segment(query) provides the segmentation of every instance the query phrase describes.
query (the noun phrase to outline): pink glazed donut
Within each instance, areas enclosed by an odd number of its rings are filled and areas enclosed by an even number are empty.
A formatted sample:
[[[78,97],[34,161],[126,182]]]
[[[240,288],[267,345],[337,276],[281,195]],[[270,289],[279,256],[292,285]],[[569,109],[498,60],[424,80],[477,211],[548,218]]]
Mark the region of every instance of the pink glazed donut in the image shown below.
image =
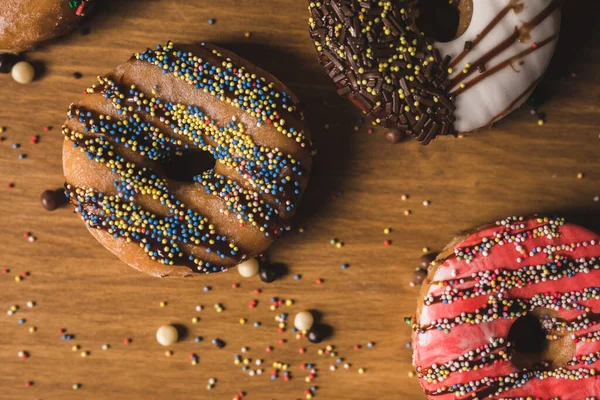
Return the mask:
[[[596,399],[600,392],[599,370],[600,362],[600,235],[559,218],[523,218],[511,217],[455,239],[431,265],[419,298],[416,316],[412,319],[414,352],[413,361],[421,384],[429,399],[441,400],[460,399],[548,399],[573,400]]]

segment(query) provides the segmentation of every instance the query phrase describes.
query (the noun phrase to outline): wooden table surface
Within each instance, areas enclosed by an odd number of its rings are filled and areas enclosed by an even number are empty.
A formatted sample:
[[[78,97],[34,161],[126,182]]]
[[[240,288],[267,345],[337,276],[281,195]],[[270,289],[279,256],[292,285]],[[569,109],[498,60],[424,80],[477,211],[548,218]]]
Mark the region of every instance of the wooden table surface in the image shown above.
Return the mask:
[[[596,23],[599,6],[595,0],[567,2],[560,48],[541,88],[546,124],[540,127],[527,107],[517,111],[493,129],[467,135],[463,139],[440,138],[426,148],[412,141],[390,146],[380,129],[369,135],[367,123],[355,131],[360,115],[349,103],[337,97],[332,83],[318,64],[307,30],[307,3],[300,0],[130,0],[104,2],[103,9],[89,21],[90,35],[73,34],[27,56],[44,67],[43,76],[31,85],[19,86],[8,75],[0,76],[0,125],[6,128],[0,148],[0,242],[3,248],[0,266],[11,271],[0,275],[0,309],[20,305],[15,315],[0,317],[0,399],[183,399],[198,398],[230,399],[243,390],[249,399],[303,399],[305,390],[316,385],[316,399],[423,399],[417,379],[409,376],[411,369],[410,330],[403,321],[415,308],[417,289],[408,286],[423,247],[440,250],[458,231],[510,215],[548,213],[564,215],[598,229],[600,183],[600,35]],[[307,105],[307,116],[318,151],[311,180],[295,228],[304,227],[304,233],[290,233],[269,251],[271,261],[287,265],[288,275],[270,285],[256,278],[244,279],[235,271],[188,280],[159,280],[129,269],[93,239],[71,209],[63,208],[51,213],[40,208],[39,195],[43,190],[62,186],[60,127],[68,105],[96,78],[136,52],[170,39],[182,42],[211,41],[233,49],[286,82]],[[296,338],[290,329],[278,334],[275,317],[283,312],[292,316],[304,308],[318,311],[323,322],[333,328],[333,335],[319,346]],[[156,328],[169,322],[183,325],[189,332],[168,357],[155,339]],[[236,353],[254,360],[263,359],[264,375],[251,377],[233,362]],[[288,363],[292,380],[271,379],[272,362]],[[319,372],[312,383],[306,383],[301,363],[315,363]],[[294,299],[295,304],[270,311],[270,298]],[[336,357],[318,355],[318,348],[335,345]],[[226,341],[226,348],[218,349],[210,343],[215,337]],[[74,340],[61,340],[60,328],[74,335]],[[352,365],[347,371],[335,361],[339,356]],[[197,353],[200,363],[191,366],[189,353]],[[210,377],[218,380],[211,392],[205,388]],[[329,243],[335,237],[345,244],[339,249]],[[29,145],[30,137],[40,135],[39,145]],[[27,271],[30,275],[18,283],[14,278]],[[259,301],[257,309],[247,307],[252,298]],[[37,240],[29,243],[23,233],[30,232]],[[18,351],[28,351],[29,359],[18,358]],[[218,314],[213,307],[218,302],[226,309]],[[105,342],[112,346],[107,352],[100,349]],[[72,76],[77,71],[84,75],[79,81]],[[196,313],[196,304],[206,307]]]

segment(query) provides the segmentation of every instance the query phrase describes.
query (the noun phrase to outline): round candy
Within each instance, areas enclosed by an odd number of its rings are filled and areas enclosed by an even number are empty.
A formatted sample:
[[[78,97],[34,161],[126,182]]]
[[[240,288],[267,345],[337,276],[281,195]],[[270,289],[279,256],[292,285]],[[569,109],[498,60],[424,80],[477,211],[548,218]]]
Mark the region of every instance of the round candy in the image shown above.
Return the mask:
[[[156,334],[156,338],[159,343],[164,346],[169,346],[173,344],[178,341],[179,335],[177,329],[172,325],[163,325],[158,329]]]
[[[396,143],[400,142],[403,136],[403,134],[399,131],[395,129],[389,129],[385,134],[385,138],[390,142],[395,144]]]
[[[438,254],[436,253],[429,253],[422,255],[419,260],[419,264],[420,268],[424,269],[428,269],[428,268],[432,262],[436,259]]]
[[[308,340],[313,343],[321,343],[325,336],[324,328],[323,330],[319,325],[315,325],[308,331],[307,336]]]
[[[427,276],[427,270],[421,268],[417,268],[414,272],[413,277],[413,282],[415,285],[419,285],[423,283]]]
[[[310,329],[313,325],[314,321],[314,317],[310,311],[304,311],[297,313],[294,320],[294,325],[298,330],[302,331],[306,331]]]
[[[259,269],[259,275],[261,280],[266,283],[270,283],[274,281],[276,279],[276,275],[275,271],[271,268],[269,268],[261,266]]]
[[[43,208],[49,211],[52,211],[56,209],[61,205],[66,204],[67,200],[63,188],[55,190],[46,190],[41,194],[40,199],[41,204]]]
[[[249,259],[243,262],[237,266],[237,269],[240,275],[247,278],[256,275],[259,271],[259,265],[258,261],[254,258]]]
[[[18,83],[23,84],[28,84],[32,82],[35,76],[35,71],[33,66],[29,63],[25,61],[20,61],[13,66],[11,70],[11,75],[14,80]]]

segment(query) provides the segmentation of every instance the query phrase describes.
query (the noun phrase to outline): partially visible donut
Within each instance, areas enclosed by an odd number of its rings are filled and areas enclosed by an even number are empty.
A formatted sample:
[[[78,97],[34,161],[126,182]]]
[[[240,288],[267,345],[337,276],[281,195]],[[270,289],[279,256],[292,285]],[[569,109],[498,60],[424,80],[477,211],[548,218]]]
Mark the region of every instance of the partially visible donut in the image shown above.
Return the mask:
[[[67,33],[73,29],[88,11],[96,0],[39,0],[35,1],[29,0],[3,0],[0,9],[0,53],[18,53],[32,48],[41,43]]]
[[[572,400],[595,399],[600,393],[600,281],[600,235],[559,218],[532,217],[524,218],[511,217],[457,238],[433,262],[418,301],[416,317],[412,319],[414,352],[413,361],[421,384],[429,399],[549,399]]]
[[[539,82],[548,65],[555,48],[560,28],[559,0],[460,0],[463,11],[472,13],[470,23],[459,37],[447,43],[436,42],[420,31],[415,22],[421,2],[413,0],[322,0],[309,2],[311,36],[319,53],[321,62],[337,86],[339,94],[346,97],[373,119],[375,124],[400,130],[426,144],[438,136],[471,131],[491,124],[509,113],[524,102]]]
[[[285,231],[306,186],[311,165],[311,143],[297,99],[286,86],[271,75],[232,53],[211,45],[177,45],[171,43],[136,54],[87,90],[82,100],[70,107],[69,117],[64,126],[63,164],[68,197],[92,234],[107,248],[132,267],[155,276],[187,276],[222,271],[262,252]],[[209,157],[209,168],[189,182],[169,174],[170,165],[183,156],[201,161]]]

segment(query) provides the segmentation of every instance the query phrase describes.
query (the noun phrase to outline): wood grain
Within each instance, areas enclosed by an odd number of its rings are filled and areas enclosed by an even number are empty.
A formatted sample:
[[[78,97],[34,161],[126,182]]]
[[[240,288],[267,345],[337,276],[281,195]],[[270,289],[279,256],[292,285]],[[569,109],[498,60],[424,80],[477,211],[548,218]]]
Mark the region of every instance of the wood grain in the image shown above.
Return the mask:
[[[317,385],[316,399],[423,399],[417,380],[410,377],[409,329],[402,320],[415,309],[417,290],[408,285],[423,247],[440,249],[459,231],[509,215],[540,213],[561,214],[599,230],[600,203],[592,199],[600,194],[600,74],[600,35],[597,27],[598,3],[592,0],[567,3],[560,48],[540,91],[548,98],[542,107],[548,122],[540,128],[527,108],[517,111],[493,129],[467,135],[463,139],[441,138],[426,148],[413,141],[393,146],[384,141],[381,129],[369,135],[365,124],[356,133],[354,128],[360,116],[353,107],[341,99],[319,65],[307,31],[306,3],[299,0],[207,0],[203,1],[133,0],[108,2],[90,22],[91,34],[83,36],[76,33],[27,56],[45,67],[42,78],[28,86],[19,86],[7,76],[0,76],[0,126],[7,127],[0,148],[0,241],[3,246],[0,268],[10,268],[9,274],[0,274],[0,308],[7,310],[15,303],[22,308],[14,315],[0,317],[0,398],[5,399],[180,399],[199,398],[230,399],[243,390],[249,399],[301,399],[306,388]],[[296,226],[304,226],[305,233],[292,232],[274,246],[268,258],[289,267],[286,277],[267,286],[256,279],[243,280],[235,271],[191,280],[163,280],[147,277],[122,264],[94,240],[69,208],[46,213],[38,204],[41,191],[62,185],[60,126],[69,103],[98,76],[128,58],[130,54],[170,39],[181,42],[210,41],[229,47],[274,74],[291,87],[307,105],[307,115],[318,151],[314,171]],[[334,327],[334,335],[320,346],[296,340],[291,332],[277,333],[274,316],[282,312],[291,314],[304,309],[318,310],[324,323]],[[154,338],[156,329],[164,323],[180,323],[189,329],[187,337],[172,347],[174,354],[168,359]],[[251,347],[247,357],[264,359],[265,375],[251,378],[232,362],[242,346]],[[317,348],[335,344],[338,355],[353,365],[347,370],[328,371],[336,359],[317,355]],[[293,380],[271,380],[269,375],[273,361],[289,363]],[[301,362],[316,362],[319,374],[312,384],[305,383]],[[270,297],[295,299],[295,305],[269,311]],[[86,359],[70,349],[74,343],[91,352]],[[209,341],[218,337],[227,342],[225,349],[216,349]],[[60,340],[60,327],[75,335],[72,341]],[[187,354],[194,352],[200,357],[199,365],[191,366]],[[212,392],[205,389],[210,377],[219,379]],[[32,275],[16,284],[14,276],[27,271]],[[28,143],[33,134],[41,134],[40,143],[34,146]],[[333,237],[345,242],[339,250],[329,243]],[[21,349],[32,354],[26,361],[16,356]],[[38,240],[29,243],[22,235],[30,231]],[[216,314],[213,304],[222,303],[226,311]],[[253,298],[260,300],[256,310],[247,308]],[[27,300],[36,300],[36,308],[26,308]],[[73,78],[75,70],[85,75],[81,81]],[[370,340],[377,344],[371,350],[363,346]],[[113,345],[107,352],[100,349],[104,342]],[[74,382],[83,384],[77,392],[71,389]],[[198,314],[194,309],[198,303],[206,307]],[[39,329],[31,335],[26,331],[31,325]],[[264,323],[259,329],[251,326],[255,320]],[[190,323],[194,315],[202,318],[198,324]],[[250,321],[245,326],[238,323],[242,316]],[[264,350],[269,344],[276,348],[270,354]],[[339,266],[345,262],[351,266],[343,272]],[[299,347],[307,347],[307,354],[298,354]],[[192,339],[199,335],[205,338],[200,344]],[[54,128],[48,133],[41,129],[48,124]],[[24,388],[27,380],[35,381],[31,388]],[[11,149],[12,143],[21,143],[21,149]],[[393,230],[389,236],[382,232],[387,226]],[[401,202],[402,192],[411,197]],[[29,156],[19,161],[19,152]]]

